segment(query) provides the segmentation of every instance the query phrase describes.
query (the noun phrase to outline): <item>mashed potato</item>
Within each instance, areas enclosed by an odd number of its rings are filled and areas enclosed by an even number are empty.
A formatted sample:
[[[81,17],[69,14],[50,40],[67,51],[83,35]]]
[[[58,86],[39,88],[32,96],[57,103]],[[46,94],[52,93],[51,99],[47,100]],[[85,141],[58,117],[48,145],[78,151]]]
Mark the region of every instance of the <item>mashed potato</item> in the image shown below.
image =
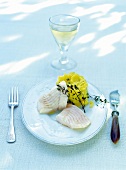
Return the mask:
[[[62,81],[65,81],[67,85],[68,89],[68,102],[69,102],[79,107],[79,106],[83,105],[81,106],[87,106],[85,105],[90,104],[88,100],[88,89],[87,91],[88,84],[83,76],[80,75],[74,72],[71,72],[67,74],[62,75],[64,76],[59,76],[57,80],[56,84],[58,84]]]

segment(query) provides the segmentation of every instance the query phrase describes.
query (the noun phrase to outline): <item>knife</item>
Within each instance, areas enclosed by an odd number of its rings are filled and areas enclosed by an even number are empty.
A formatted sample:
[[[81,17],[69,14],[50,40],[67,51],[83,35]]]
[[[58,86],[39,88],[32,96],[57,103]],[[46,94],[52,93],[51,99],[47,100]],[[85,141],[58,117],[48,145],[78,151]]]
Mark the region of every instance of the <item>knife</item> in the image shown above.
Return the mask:
[[[119,95],[118,90],[114,90],[116,91],[112,91],[109,96],[110,100],[110,103],[113,107],[114,108],[112,112],[112,121],[111,132],[110,136],[111,134],[111,139],[114,144],[115,144],[119,141],[120,137],[120,131],[119,120],[118,115],[119,117],[119,111],[118,113],[117,108],[120,102],[120,93]]]

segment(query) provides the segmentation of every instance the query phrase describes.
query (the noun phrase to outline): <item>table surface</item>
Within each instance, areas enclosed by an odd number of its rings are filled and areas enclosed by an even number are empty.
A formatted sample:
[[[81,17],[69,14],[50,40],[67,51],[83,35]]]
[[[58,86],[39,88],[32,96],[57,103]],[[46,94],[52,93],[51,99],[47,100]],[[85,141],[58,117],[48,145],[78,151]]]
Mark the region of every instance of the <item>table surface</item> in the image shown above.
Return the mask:
[[[81,170],[85,169],[90,170],[122,170],[126,168],[126,158],[125,154],[126,146],[126,115],[125,111],[126,95],[126,47],[126,2],[114,0],[109,1],[103,0],[52,0],[21,0],[17,1],[1,0],[0,3],[0,88],[0,97],[1,95],[0,105],[0,169],[15,170],[50,170],[58,170],[60,169],[65,170],[76,169]],[[70,71],[61,71],[53,69],[50,64],[52,60],[60,55],[58,48],[49,29],[48,18],[51,16],[60,13],[64,13],[74,15],[79,17],[81,21],[79,32],[70,48],[68,53],[73,59],[77,61],[77,67],[71,71],[77,72],[82,75],[101,90],[107,99],[110,91],[118,89],[121,95],[121,101],[118,109],[120,113],[119,117],[121,133],[120,141],[115,145],[110,141],[111,117],[111,109],[108,109],[107,120],[101,130],[96,136],[89,140],[80,144],[69,146],[57,146],[43,142],[33,136],[26,128],[23,124],[21,119],[22,113],[22,102],[28,91],[35,85],[53,77],[57,78],[58,74],[59,76]],[[7,105],[8,99],[8,93],[11,86],[19,86],[20,102],[19,107],[15,109],[15,113],[14,117],[15,121],[16,138],[16,142],[12,144],[8,144],[6,141],[10,115],[10,110]]]

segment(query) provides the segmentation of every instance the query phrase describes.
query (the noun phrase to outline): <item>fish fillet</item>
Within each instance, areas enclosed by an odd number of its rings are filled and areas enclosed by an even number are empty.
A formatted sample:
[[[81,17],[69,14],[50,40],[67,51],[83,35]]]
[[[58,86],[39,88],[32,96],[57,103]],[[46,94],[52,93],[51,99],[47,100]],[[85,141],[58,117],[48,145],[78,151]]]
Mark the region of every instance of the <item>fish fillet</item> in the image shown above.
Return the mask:
[[[66,126],[67,126],[72,129],[76,129],[85,128],[91,124],[91,122],[87,116],[83,113],[83,111],[76,106],[74,105],[68,104],[68,106],[60,113],[56,116],[56,120],[60,123]]]
[[[43,95],[43,97],[42,95],[38,101],[37,106],[37,110],[38,108],[39,113],[48,113],[53,112],[57,110],[61,110],[65,108],[67,106],[67,102],[68,98],[66,93],[67,87],[66,83],[65,81],[61,81],[63,82],[59,83],[59,85],[52,88],[49,93]]]

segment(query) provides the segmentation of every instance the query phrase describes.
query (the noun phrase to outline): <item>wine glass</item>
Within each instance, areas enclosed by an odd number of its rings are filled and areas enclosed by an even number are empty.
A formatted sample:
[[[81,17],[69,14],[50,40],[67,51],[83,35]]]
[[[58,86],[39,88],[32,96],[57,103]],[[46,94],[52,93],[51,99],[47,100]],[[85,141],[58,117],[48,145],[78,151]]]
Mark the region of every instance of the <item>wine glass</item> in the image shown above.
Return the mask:
[[[77,17],[69,15],[63,14],[59,14],[61,15],[56,15],[49,18],[49,25],[52,33],[56,42],[59,47],[60,53],[61,53],[61,57],[56,59],[52,61],[51,65],[55,68],[61,70],[68,70],[73,68],[77,65],[75,61],[70,58],[68,58],[66,54],[67,54],[68,49],[70,45],[78,31],[80,23],[80,19]]]

